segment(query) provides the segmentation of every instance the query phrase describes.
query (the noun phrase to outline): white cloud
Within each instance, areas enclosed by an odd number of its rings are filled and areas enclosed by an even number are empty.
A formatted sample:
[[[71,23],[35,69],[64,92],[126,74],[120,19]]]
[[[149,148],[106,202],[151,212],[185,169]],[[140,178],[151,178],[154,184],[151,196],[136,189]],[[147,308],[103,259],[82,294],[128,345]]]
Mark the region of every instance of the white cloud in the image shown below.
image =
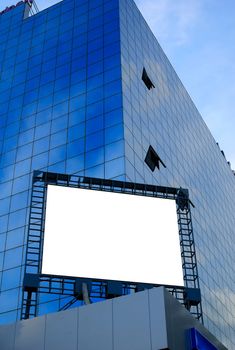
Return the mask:
[[[174,45],[180,46],[184,44],[188,41],[190,37],[189,33],[191,28],[194,28],[200,16],[200,11],[201,7],[200,0],[188,0],[187,2],[184,0],[178,0],[177,2],[170,0],[136,0],[137,4],[150,26],[160,39],[164,41],[170,41]]]

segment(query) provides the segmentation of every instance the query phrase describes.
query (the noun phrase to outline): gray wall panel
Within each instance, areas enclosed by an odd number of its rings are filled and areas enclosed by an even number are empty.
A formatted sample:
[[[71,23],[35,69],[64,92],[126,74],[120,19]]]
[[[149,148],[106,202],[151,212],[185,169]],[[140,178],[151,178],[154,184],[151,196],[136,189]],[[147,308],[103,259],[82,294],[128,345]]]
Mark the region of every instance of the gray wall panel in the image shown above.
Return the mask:
[[[194,327],[219,350],[228,350],[204,327],[176,300],[166,291],[161,288],[157,288],[118,298],[57,313],[28,320],[20,321],[15,324],[6,326],[0,326],[0,350],[159,350],[168,348],[172,350],[184,350],[188,349],[186,342],[186,333],[190,328]]]
[[[166,321],[166,315],[164,301],[164,289],[162,288],[155,288],[150,290],[149,291],[149,304],[150,322],[151,338],[152,350],[161,349],[167,348],[168,346],[167,332]]]
[[[78,308],[72,310],[61,312],[54,314],[48,314],[46,317],[46,323],[45,346],[45,350],[54,350],[52,349],[61,350],[77,350],[77,342],[78,312]]]
[[[0,329],[0,349],[3,350],[14,350],[15,332],[15,324],[11,324],[13,325],[1,326]]]
[[[165,303],[166,321],[168,337],[169,345],[169,349],[187,349],[186,334],[187,330],[191,328],[195,328],[219,350],[226,350],[227,348],[220,343],[204,326],[200,323],[174,298],[165,290],[164,292],[165,296]]]
[[[46,318],[44,315],[43,317],[33,318],[35,319],[26,320],[22,322],[18,322],[16,325],[15,344],[15,349],[13,350],[44,350],[45,327],[45,322]]]
[[[126,296],[118,298],[113,300],[113,317],[114,339],[114,350],[151,350],[150,333],[149,307],[148,302],[148,294],[141,292],[130,296]]]
[[[98,303],[82,307],[81,306],[79,310],[78,333],[78,350],[112,350],[113,346],[112,335],[112,299],[107,301]]]

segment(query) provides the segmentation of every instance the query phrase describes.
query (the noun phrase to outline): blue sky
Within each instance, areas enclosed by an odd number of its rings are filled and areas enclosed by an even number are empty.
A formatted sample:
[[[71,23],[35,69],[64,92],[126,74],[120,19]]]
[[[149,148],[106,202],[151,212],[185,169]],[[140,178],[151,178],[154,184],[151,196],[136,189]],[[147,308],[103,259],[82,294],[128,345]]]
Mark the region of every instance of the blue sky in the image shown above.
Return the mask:
[[[228,0],[136,0],[137,4],[160,43],[208,126],[223,151],[235,170],[235,46],[235,0]],[[60,1],[57,0],[37,0],[38,8],[43,9]],[[0,0],[0,9],[17,2],[11,0]]]

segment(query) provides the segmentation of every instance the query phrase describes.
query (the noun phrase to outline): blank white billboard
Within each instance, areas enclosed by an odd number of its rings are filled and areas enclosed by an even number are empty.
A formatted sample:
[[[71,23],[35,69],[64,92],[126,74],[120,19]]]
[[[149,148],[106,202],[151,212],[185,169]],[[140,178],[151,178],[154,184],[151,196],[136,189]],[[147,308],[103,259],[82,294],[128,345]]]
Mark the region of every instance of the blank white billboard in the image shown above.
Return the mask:
[[[42,273],[46,274],[126,281],[176,285],[183,285],[183,279],[175,201],[171,200],[117,193],[64,187],[48,185],[43,257]]]

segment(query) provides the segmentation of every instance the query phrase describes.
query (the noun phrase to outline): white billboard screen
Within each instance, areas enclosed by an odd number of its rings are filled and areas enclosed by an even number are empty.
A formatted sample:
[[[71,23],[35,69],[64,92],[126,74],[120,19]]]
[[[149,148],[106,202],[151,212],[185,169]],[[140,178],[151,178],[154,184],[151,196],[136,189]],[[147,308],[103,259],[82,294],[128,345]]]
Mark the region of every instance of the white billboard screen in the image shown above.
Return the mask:
[[[46,274],[103,279],[149,283],[177,285],[183,285],[183,280],[175,200],[162,199],[149,197],[73,188],[50,185],[48,186],[44,242],[42,273]]]

